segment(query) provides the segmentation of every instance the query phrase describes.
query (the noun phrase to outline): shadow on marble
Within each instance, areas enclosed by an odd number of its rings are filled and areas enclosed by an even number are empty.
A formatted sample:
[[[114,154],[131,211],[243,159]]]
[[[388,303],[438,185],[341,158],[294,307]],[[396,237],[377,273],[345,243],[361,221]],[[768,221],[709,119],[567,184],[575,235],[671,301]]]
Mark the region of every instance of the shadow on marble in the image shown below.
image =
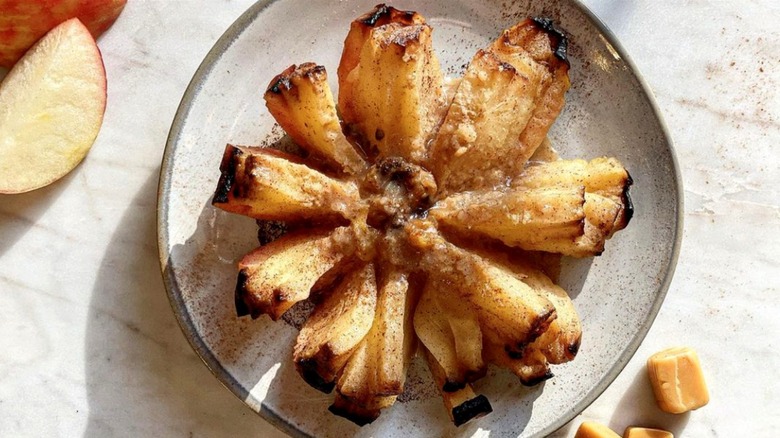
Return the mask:
[[[0,194],[0,257],[12,247],[31,227],[40,227],[38,220],[56,200],[60,195],[74,180],[78,171],[78,167],[59,180],[49,185],[33,191],[21,194],[5,195]]]
[[[112,238],[101,264],[92,294],[85,338],[85,382],[90,414],[84,437],[123,436],[185,436],[194,432],[208,436],[234,436],[240,434],[268,436],[271,428],[220,386],[187,344],[170,308],[160,273],[156,241],[156,210],[157,172],[153,172],[134,197]]]
[[[677,437],[684,436],[683,432],[690,419],[690,412],[678,415],[662,412],[657,406],[647,374],[647,367],[643,367],[626,389],[623,396],[617,404],[608,425],[617,432],[621,432],[630,426],[653,427],[670,431]]]

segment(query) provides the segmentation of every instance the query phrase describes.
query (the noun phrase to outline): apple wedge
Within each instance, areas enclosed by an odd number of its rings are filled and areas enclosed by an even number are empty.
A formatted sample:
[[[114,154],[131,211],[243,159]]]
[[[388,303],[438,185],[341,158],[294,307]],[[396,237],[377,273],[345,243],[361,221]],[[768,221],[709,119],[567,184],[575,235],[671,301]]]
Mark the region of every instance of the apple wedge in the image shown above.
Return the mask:
[[[406,230],[410,244],[424,252],[420,266],[429,276],[434,277],[448,290],[448,299],[461,300],[469,304],[479,321],[483,334],[490,333],[503,344],[507,352],[522,352],[527,345],[544,333],[557,316],[553,304],[538,292],[522,281],[522,276],[516,274],[498,262],[459,247],[447,241],[435,231],[431,231],[425,220],[407,225]]]
[[[334,402],[329,409],[333,413],[343,417],[361,426],[372,422],[380,415],[381,410],[392,405],[403,390],[407,369],[414,352],[416,341],[411,325],[410,313],[413,300],[406,275],[402,272],[385,265],[381,270],[389,270],[380,279],[373,324],[370,330],[360,343],[344,367],[336,385],[337,392]]]
[[[561,364],[573,360],[579,349],[582,334],[580,319],[568,294],[560,287],[556,285],[542,272],[521,261],[516,261],[510,266],[504,265],[526,284],[554,305],[557,317],[539,337],[522,349],[511,351],[505,349],[501,340],[492,333],[488,333],[484,344],[483,353],[486,360],[515,374],[524,386],[533,386],[553,377],[549,364]]]
[[[374,320],[377,298],[377,289],[375,271],[373,264],[366,265],[347,274],[341,282],[332,290],[323,292],[326,296],[316,307],[301,329],[294,348],[293,357],[296,368],[306,382],[318,390],[328,393],[333,389],[337,376],[370,330]]]
[[[34,43],[59,24],[69,19],[78,18],[89,30],[95,39],[109,28],[120,14],[126,4],[126,0],[58,0],[36,1],[0,0],[0,67],[11,67]]]
[[[372,28],[360,52],[360,62],[349,74],[339,90],[339,108],[347,128],[358,134],[360,144],[369,157],[401,157],[410,162],[418,164],[426,160],[429,141],[444,116],[445,108],[444,78],[432,45],[432,28],[426,24],[406,25],[400,22],[392,22],[385,25]]]
[[[405,26],[425,23],[425,19],[418,12],[400,10],[384,4],[379,4],[372,10],[355,19],[351,24],[349,32],[345,40],[341,58],[338,68],[339,89],[344,90],[350,87],[346,84],[349,73],[360,64],[360,53],[373,28],[392,23],[398,23]],[[347,99],[339,101],[339,106],[343,107],[348,105]]]
[[[553,252],[576,257],[587,257],[601,254],[604,249],[605,241],[627,226],[633,214],[633,208],[630,196],[630,188],[633,182],[628,172],[616,158],[601,157],[589,161],[581,160],[561,160],[544,163],[534,163],[527,166],[519,177],[512,182],[512,190],[533,191],[542,188],[585,188],[585,201],[583,207],[585,218],[583,234],[575,239],[567,238],[549,238],[537,242],[522,244],[501,239],[510,246],[519,246],[527,250],[535,250]]]
[[[525,264],[513,264],[513,271],[524,277],[523,282],[533,288],[542,296],[548,299],[555,306],[557,318],[552,322],[547,330],[529,346],[527,351],[534,350],[540,352],[550,364],[561,364],[573,360],[579,350],[582,334],[581,323],[573,303],[565,290],[551,281],[544,273]]]
[[[564,96],[569,87],[568,66],[565,55],[567,42],[563,34],[546,19],[527,19],[508,29],[487,48],[478,52],[469,64],[442,125],[433,141],[429,166],[444,193],[452,193],[500,186],[514,177],[543,141],[564,103]]]
[[[235,294],[237,316],[251,315],[253,319],[267,313],[273,320],[277,320],[285,312],[296,303],[307,298],[319,279],[340,263],[343,259],[351,254],[352,250],[341,243],[353,237],[348,227],[341,227],[332,231],[318,230],[302,230],[288,234],[247,254],[239,264],[239,274]]]
[[[410,316],[413,302],[406,275],[390,267],[387,272],[380,281],[373,324],[370,330],[354,354],[349,360],[339,379],[337,388],[339,393],[350,400],[362,405],[370,405],[371,401],[379,397],[399,395],[403,389],[407,368],[413,354],[414,338]]]
[[[545,187],[532,189],[462,193],[451,196],[439,202],[430,211],[430,215],[443,226],[454,230],[461,234],[470,234],[475,233],[497,239],[509,245],[533,251],[550,239],[567,239],[572,240],[584,234],[585,212],[583,207],[585,203],[585,194],[583,186],[562,187]]]
[[[324,160],[329,164],[348,174],[356,174],[365,169],[366,163],[357,151],[348,141],[342,132],[334,100],[327,81],[327,74],[324,67],[313,63],[305,63],[298,66],[293,65],[280,74],[274,77],[264,95],[266,106],[280,125],[296,143],[307,151]]]
[[[413,322],[416,335],[441,368],[444,376],[441,382],[443,391],[452,392],[464,388],[467,383],[475,381],[485,375],[486,367],[482,359],[482,333],[477,316],[464,301],[448,294],[452,287],[444,282],[431,277],[426,283],[415,310]]]
[[[89,30],[77,19],[71,19],[53,29],[28,51],[9,73],[0,85],[0,193],[22,193],[48,185],[71,171],[85,156],[96,139],[102,123],[106,102],[106,78],[101,55]]]
[[[586,192],[618,199],[625,196],[632,183],[631,177],[620,161],[610,157],[600,157],[589,161],[580,159],[533,163],[524,168],[520,176],[512,182],[512,186],[525,189],[558,186],[585,186]]]
[[[347,217],[359,200],[357,187],[353,184],[332,178],[302,163],[298,157],[270,148],[236,146],[227,144],[220,167],[221,175],[212,200],[213,205],[230,212],[264,220],[277,220],[290,221],[313,220],[333,223]]]

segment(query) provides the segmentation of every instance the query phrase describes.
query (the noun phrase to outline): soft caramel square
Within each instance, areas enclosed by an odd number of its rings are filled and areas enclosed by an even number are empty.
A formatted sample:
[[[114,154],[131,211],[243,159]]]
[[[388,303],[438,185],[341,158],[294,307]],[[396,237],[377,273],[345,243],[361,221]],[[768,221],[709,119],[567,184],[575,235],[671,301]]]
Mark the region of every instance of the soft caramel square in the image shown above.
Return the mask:
[[[705,406],[710,399],[698,356],[693,349],[686,347],[674,347],[657,353],[650,357],[647,363],[648,373],[657,403],[660,409],[668,413],[679,414]]]
[[[638,427],[630,427],[626,429],[623,438],[674,438],[672,433],[664,430],[648,428]]]
[[[618,434],[606,426],[595,422],[587,421],[581,424],[576,433],[574,438],[621,438]]]

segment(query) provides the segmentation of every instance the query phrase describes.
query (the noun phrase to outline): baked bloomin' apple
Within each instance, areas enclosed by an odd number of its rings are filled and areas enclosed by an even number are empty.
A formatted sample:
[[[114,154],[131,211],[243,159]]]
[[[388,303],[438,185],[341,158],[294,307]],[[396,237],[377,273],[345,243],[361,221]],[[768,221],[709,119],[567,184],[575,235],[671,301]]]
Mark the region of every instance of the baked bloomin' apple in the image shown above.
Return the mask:
[[[432,47],[432,29],[420,14],[380,5],[351,24],[339,67],[338,112],[323,67],[310,63],[290,67],[272,80],[264,96],[269,111],[308,156],[301,158],[259,148],[227,146],[221,168],[222,174],[212,204],[254,218],[287,221],[294,231],[248,254],[241,262],[235,298],[239,316],[267,314],[275,320],[299,300],[310,299],[315,308],[301,330],[294,351],[294,363],[305,381],[323,392],[336,392],[330,411],[361,425],[374,421],[403,391],[407,366],[416,350],[425,358],[452,422],[457,426],[492,411],[486,396],[476,394],[470,384],[485,375],[489,363],[509,369],[527,386],[552,377],[550,366],[573,360],[580,346],[581,328],[578,315],[566,292],[548,277],[525,251],[544,251],[580,257],[600,254],[607,239],[627,225],[631,215],[628,173],[615,158],[557,161],[548,143],[537,153],[562,106],[569,83],[565,36],[547,19],[528,19],[507,30],[472,59],[461,81],[446,82]]]

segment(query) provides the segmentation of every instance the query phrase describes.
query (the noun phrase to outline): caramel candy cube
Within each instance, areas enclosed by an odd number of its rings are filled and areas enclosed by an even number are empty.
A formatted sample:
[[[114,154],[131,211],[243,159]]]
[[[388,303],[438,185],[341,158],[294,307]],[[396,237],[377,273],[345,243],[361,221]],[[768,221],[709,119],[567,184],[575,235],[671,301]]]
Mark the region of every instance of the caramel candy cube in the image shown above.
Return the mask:
[[[637,427],[628,427],[625,432],[623,438],[674,438],[673,434],[670,432],[658,429],[647,428]]]
[[[618,434],[606,426],[595,422],[585,421],[579,427],[574,438],[621,438]]]
[[[710,399],[698,357],[695,351],[687,347],[675,347],[656,353],[648,359],[647,366],[650,380],[658,406],[665,412],[679,414],[705,406]]]

